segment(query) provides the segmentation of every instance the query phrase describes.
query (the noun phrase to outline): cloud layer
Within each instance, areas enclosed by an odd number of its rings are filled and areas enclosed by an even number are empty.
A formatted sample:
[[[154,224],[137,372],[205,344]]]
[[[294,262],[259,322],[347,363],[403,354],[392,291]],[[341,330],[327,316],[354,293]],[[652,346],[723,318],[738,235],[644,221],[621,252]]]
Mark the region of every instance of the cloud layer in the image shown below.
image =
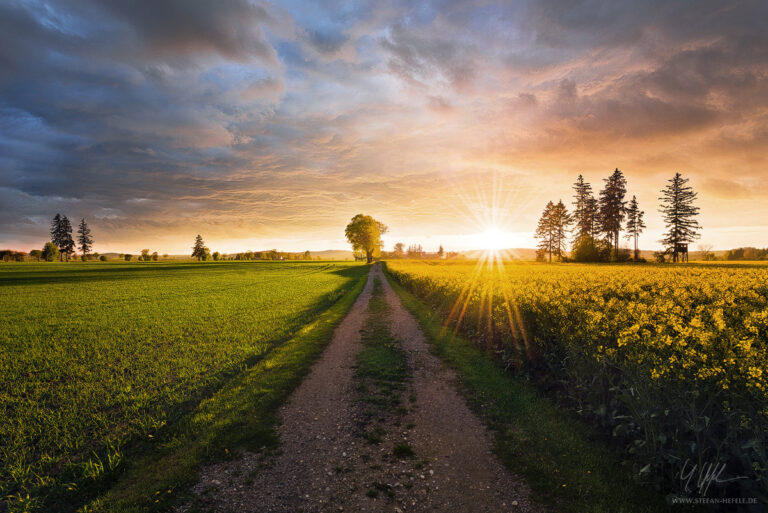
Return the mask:
[[[410,241],[428,235],[436,247],[441,237],[460,247],[463,235],[483,228],[482,204],[500,196],[507,231],[520,232],[520,245],[527,245],[540,207],[549,199],[568,198],[573,177],[581,172],[596,185],[615,167],[623,169],[651,221],[646,246],[653,246],[661,225],[655,214],[658,192],[676,170],[690,177],[700,192],[705,241],[721,246],[768,243],[762,220],[768,216],[765,148],[768,143],[768,35],[761,23],[768,18],[766,2],[556,0],[509,2],[472,1],[396,2],[268,2],[254,1],[30,0],[0,3],[0,246],[37,247],[46,239],[49,218],[58,211],[91,220],[99,251],[151,247],[170,253],[184,251],[196,233],[203,233],[212,245],[232,250],[284,244],[287,250],[341,245],[344,221],[363,210],[390,224],[392,237]]]

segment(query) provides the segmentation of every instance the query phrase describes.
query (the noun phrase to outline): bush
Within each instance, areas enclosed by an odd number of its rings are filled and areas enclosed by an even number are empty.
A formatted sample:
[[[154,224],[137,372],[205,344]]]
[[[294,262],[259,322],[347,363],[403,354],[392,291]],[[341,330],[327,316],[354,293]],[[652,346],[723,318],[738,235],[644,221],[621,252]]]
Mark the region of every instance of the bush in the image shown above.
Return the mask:
[[[124,260],[127,261],[131,261],[132,259],[132,255],[130,254],[125,254],[124,256]]]
[[[587,236],[581,238],[575,245],[571,255],[572,259],[577,262],[596,262],[605,261],[606,259],[605,251],[603,251],[602,244],[591,237]]]
[[[59,249],[55,244],[51,242],[47,242],[44,247],[42,251],[42,258],[46,261],[50,262],[55,261],[59,254]]]
[[[101,255],[99,258],[100,261],[107,261],[107,257],[105,255]]]

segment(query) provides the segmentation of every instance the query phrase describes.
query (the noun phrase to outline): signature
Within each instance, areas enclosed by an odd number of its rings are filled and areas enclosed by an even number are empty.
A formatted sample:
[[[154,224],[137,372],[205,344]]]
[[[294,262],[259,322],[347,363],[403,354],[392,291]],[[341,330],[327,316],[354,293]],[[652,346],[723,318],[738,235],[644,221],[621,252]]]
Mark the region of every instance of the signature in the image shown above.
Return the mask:
[[[726,466],[725,463],[705,463],[701,465],[691,463],[690,459],[686,459],[680,472],[680,479],[684,486],[684,491],[688,493],[696,490],[701,496],[705,496],[709,488],[712,483],[722,484],[748,478],[745,476],[741,476],[730,478],[723,478],[722,476]]]

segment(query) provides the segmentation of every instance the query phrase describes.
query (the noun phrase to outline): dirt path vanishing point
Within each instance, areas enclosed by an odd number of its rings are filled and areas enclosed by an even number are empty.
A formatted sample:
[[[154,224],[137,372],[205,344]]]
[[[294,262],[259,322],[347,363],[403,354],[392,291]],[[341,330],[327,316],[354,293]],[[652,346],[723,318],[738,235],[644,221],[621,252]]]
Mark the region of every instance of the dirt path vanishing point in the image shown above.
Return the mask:
[[[491,452],[491,437],[457,392],[454,373],[445,369],[437,358],[429,353],[426,341],[417,324],[385,279],[379,265],[374,265],[361,294],[346,317],[337,328],[331,342],[310,373],[281,409],[281,450],[277,455],[246,454],[243,458],[205,468],[194,490],[199,509],[220,512],[397,512],[520,512],[543,511],[541,507],[528,501],[529,491],[519,478],[508,472]],[[364,437],[364,409],[355,382],[355,367],[361,347],[360,331],[365,325],[375,276],[382,280],[391,332],[406,352],[411,375],[403,395],[408,398],[398,415],[392,415],[385,421],[380,443],[370,444]],[[413,457],[393,455],[393,447],[404,443],[413,449]]]

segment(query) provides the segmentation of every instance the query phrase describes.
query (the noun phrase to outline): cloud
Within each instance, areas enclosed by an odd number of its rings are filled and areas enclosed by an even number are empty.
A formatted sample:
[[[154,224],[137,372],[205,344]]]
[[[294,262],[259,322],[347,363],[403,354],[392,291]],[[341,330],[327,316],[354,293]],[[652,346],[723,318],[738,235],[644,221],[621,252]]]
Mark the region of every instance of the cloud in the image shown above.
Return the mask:
[[[527,193],[518,200],[515,231],[529,231],[537,200],[569,196],[572,173],[582,171],[598,183],[602,175],[620,166],[649,211],[667,174],[679,169],[700,185],[704,212],[713,211],[717,201],[740,201],[756,215],[766,215],[763,150],[768,138],[768,38],[761,24],[768,14],[765,2],[557,0],[525,1],[354,2],[288,0],[277,4],[255,0],[199,1],[63,0],[59,2],[13,1],[0,3],[0,241],[38,246],[47,235],[48,218],[57,211],[93,219],[102,243],[115,245],[149,237],[172,253],[175,233],[209,230],[213,237],[236,239],[288,233],[334,240],[342,223],[358,211],[375,211],[396,229],[437,233],[462,224],[444,220],[467,214],[450,210],[458,192],[499,173],[515,177],[514,187]]]

